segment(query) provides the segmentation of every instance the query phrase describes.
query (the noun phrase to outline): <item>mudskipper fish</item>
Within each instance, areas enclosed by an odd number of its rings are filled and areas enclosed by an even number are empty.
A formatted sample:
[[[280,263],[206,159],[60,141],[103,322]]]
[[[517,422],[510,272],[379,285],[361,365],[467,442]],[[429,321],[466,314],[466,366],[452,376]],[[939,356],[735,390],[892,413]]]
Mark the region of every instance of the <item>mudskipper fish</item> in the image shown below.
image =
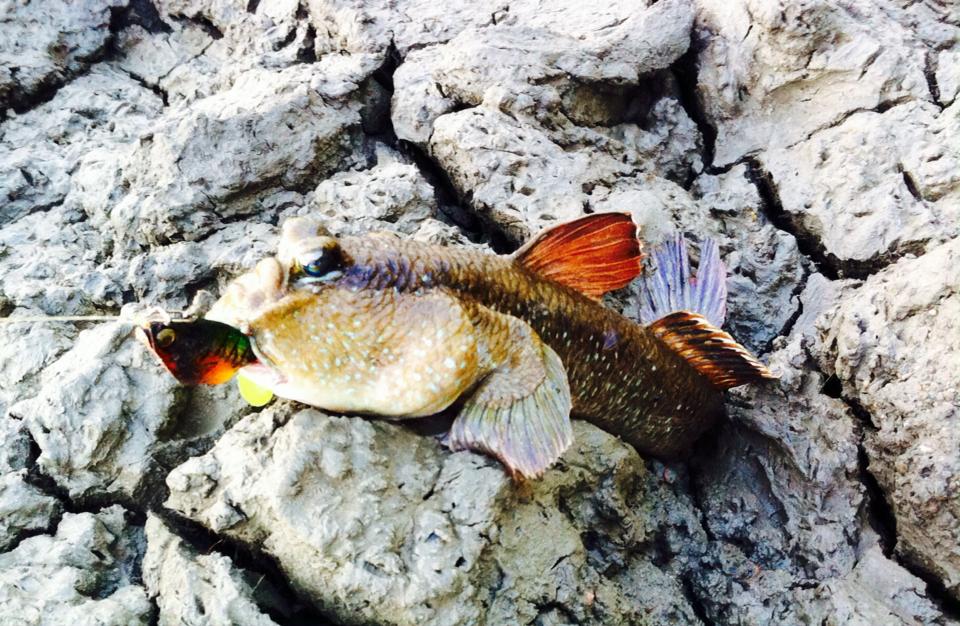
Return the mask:
[[[385,234],[334,238],[314,220],[296,217],[284,223],[278,253],[231,283],[203,320],[145,325],[149,342],[173,374],[186,383],[220,383],[239,371],[248,386],[265,388],[283,397],[335,412],[367,414],[397,419],[418,418],[452,408],[456,415],[445,441],[450,448],[477,450],[497,457],[515,478],[540,476],[572,443],[571,413],[623,438],[643,453],[666,458],[681,453],[721,414],[724,389],[776,377],[721,328],[725,314],[725,270],[715,242],[702,244],[697,274],[692,277],[684,239],[679,236],[651,251],[654,270],[642,276],[642,246],[629,213],[592,214],[554,227],[540,234],[510,257],[459,248],[430,245]],[[633,322],[600,303],[600,297],[640,277],[642,323]]]

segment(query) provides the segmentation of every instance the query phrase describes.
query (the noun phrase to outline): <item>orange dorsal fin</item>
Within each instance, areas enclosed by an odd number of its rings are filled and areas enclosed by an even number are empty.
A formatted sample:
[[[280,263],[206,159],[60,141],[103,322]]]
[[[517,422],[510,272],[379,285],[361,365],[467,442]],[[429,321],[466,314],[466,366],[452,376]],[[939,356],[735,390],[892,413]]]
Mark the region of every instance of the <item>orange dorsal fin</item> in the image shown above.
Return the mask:
[[[641,273],[641,244],[637,237],[637,227],[628,213],[613,212],[593,214],[557,225],[541,233],[516,252],[514,259],[529,271],[574,289],[594,299],[599,299],[607,292],[624,287]]]
[[[680,311],[666,316],[649,325],[648,329],[677,353],[717,388],[723,390],[745,384],[779,378],[726,332],[714,326],[702,315],[686,311]]]

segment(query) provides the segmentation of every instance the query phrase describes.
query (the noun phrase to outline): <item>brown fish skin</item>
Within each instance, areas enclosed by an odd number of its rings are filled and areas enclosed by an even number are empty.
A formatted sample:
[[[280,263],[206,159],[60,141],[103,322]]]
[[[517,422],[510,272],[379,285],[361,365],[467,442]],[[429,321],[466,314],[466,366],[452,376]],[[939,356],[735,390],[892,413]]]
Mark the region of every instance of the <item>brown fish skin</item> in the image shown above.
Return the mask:
[[[663,457],[676,456],[711,425],[722,408],[722,392],[645,327],[631,321],[582,294],[559,283],[536,276],[509,257],[391,238],[348,237],[339,239],[343,273],[328,288],[380,293],[377,306],[392,298],[436,292],[452,294],[468,311],[477,304],[525,321],[559,355],[567,371],[573,402],[573,414],[627,440],[641,452]]]

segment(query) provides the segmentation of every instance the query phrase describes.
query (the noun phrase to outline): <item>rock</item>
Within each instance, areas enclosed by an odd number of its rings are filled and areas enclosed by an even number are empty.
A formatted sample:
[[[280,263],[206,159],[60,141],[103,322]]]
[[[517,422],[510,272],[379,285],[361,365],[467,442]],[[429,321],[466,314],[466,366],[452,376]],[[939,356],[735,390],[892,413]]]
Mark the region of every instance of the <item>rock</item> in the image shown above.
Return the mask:
[[[816,239],[834,265],[854,272],[877,266],[906,253],[920,251],[931,242],[943,241],[960,234],[960,155],[947,147],[960,130],[960,104],[942,111],[932,103],[907,102],[884,112],[862,112],[853,114],[836,126],[819,132],[787,149],[769,150],[761,158],[775,185],[784,210],[801,231]],[[847,211],[837,212],[837,206],[849,207]]]
[[[856,624],[862,626],[885,623],[922,624],[948,624],[956,621],[945,619],[935,605],[925,597],[925,584],[904,569],[884,557],[879,547],[874,546],[865,551],[851,573],[842,580],[824,585],[823,594],[820,589],[800,595],[811,597],[811,608],[807,613],[810,621],[829,624]]]
[[[788,148],[818,131],[833,126],[854,112],[872,110],[911,100],[931,100],[924,73],[926,51],[956,39],[958,30],[939,21],[936,8],[924,4],[912,10],[892,2],[857,1],[844,6],[824,0],[802,3],[755,0],[722,1],[699,0],[695,28],[701,49],[697,56],[699,96],[707,116],[717,131],[714,164],[723,167],[759,150]]]
[[[694,181],[691,192],[700,208],[697,212],[678,215],[674,217],[685,231],[697,237],[712,236],[717,238],[727,270],[728,306],[727,328],[736,339],[756,353],[767,351],[773,339],[783,333],[798,311],[798,295],[804,284],[805,262],[792,235],[774,226],[766,214],[764,203],[745,166],[739,165],[722,174],[703,174]]]
[[[628,65],[635,62],[639,56],[628,46],[638,40],[637,33],[641,31],[652,39],[665,38],[675,25],[667,17],[689,10],[689,3],[672,1],[648,10],[634,2],[619,0],[592,7],[567,0],[554,3],[547,10],[535,0],[470,2],[448,3],[441,5],[424,0],[383,1],[375,0],[361,4],[346,2],[311,2],[307,5],[310,21],[317,33],[314,49],[318,57],[342,50],[384,56],[391,44],[401,56],[405,57],[411,52],[449,41],[461,32],[491,26],[516,27],[531,27],[583,40],[588,43],[599,39],[596,48],[611,48],[609,53],[619,64]],[[655,20],[662,28],[659,32],[647,24]],[[620,48],[613,48],[612,43],[626,43]]]
[[[323,93],[324,76],[308,64],[277,71],[251,70],[240,76],[230,89],[198,101],[188,109],[169,116],[147,136],[143,137],[122,175],[132,190],[107,215],[93,214],[95,224],[108,220],[117,236],[127,246],[195,240],[210,234],[222,220],[250,215],[259,209],[264,190],[301,187],[314,178],[339,168],[350,146],[350,128],[359,123],[358,107],[353,102],[327,103],[328,94]]]
[[[106,624],[128,625],[149,623],[152,610],[144,589],[135,578],[143,548],[142,530],[127,524],[124,508],[113,506],[96,513],[65,514],[54,536],[43,535],[26,539],[12,551],[0,554],[0,622],[11,624],[44,624],[67,623],[80,626]]]
[[[36,397],[23,399],[12,406],[10,412],[24,420],[40,450],[39,467],[74,498],[94,494],[122,494],[131,498],[153,468],[151,454],[161,432],[182,406],[183,391],[134,335],[130,323],[118,322],[100,326],[80,333],[73,348],[41,373],[40,390]]]
[[[81,210],[61,206],[48,211],[32,214],[0,230],[0,295],[16,307],[49,314],[90,314],[120,306],[123,289],[101,265],[109,245],[102,232],[90,226]],[[57,335],[55,343],[60,343],[69,332],[62,326],[50,326],[50,331]],[[21,333],[33,332],[38,339],[43,330],[20,326],[11,332]],[[25,357],[24,365],[36,359],[41,354]]]
[[[864,502],[864,490],[858,475],[858,432],[845,404],[821,393],[824,375],[811,373],[806,349],[814,317],[805,326],[795,326],[790,339],[768,357],[769,367],[781,377],[778,382],[734,390],[729,408],[732,424],[724,428],[704,456],[696,460],[697,489],[707,528],[723,548],[716,555],[722,569],[733,573],[733,579],[716,576],[710,568],[692,574],[713,619],[723,623],[765,623],[775,619],[795,624],[809,608],[809,600],[801,603],[794,591],[798,584],[833,579],[847,574],[857,562],[861,528],[857,520]],[[822,306],[820,297],[830,303],[830,295],[809,287],[803,294],[804,305]],[[823,279],[818,275],[810,281],[817,286]]]
[[[604,92],[602,85],[618,86],[636,85],[641,78],[666,67],[688,49],[692,10],[686,1],[670,1],[656,4],[643,11],[631,11],[611,26],[606,24],[588,37],[585,32],[571,33],[556,32],[548,27],[537,28],[528,22],[522,26],[499,25],[477,30],[465,30],[447,43],[412,52],[396,72],[393,119],[395,130],[400,138],[424,144],[429,141],[433,126],[438,117],[462,107],[485,104],[523,115],[532,115],[559,125],[568,118],[581,123],[598,125],[614,123],[628,115],[627,106],[613,89]],[[598,27],[591,20],[582,23],[586,31]]]
[[[223,285],[235,276],[254,266],[258,260],[275,252],[277,235],[276,228],[268,222],[251,221],[221,225],[220,229],[199,241],[181,241],[137,254],[131,258],[111,259],[106,270],[113,280],[126,286],[137,302],[152,306],[160,306],[169,311],[185,311],[190,303],[191,291]],[[266,219],[277,214],[281,207],[287,207],[287,202],[275,203],[275,197],[259,203],[259,218]],[[297,207],[302,200],[298,193],[294,198],[286,198]]]
[[[835,311],[819,320],[824,348],[820,358],[823,368],[840,379],[844,395],[857,401],[871,419],[865,441],[871,469],[896,515],[897,551],[905,560],[938,577],[953,598],[960,598],[960,558],[954,549],[960,539],[960,527],[954,522],[960,514],[953,487],[960,476],[960,433],[952,425],[958,416],[956,388],[960,364],[954,357],[960,350],[960,304],[958,258],[960,254],[960,240],[939,246],[918,259],[906,258],[867,279],[862,286],[846,289]]]
[[[19,470],[0,475],[0,553],[8,550],[27,533],[33,533],[47,529],[61,512],[61,505],[56,499],[44,494],[25,481],[26,470]]]
[[[277,70],[312,60],[318,54],[319,42],[310,22],[301,15],[300,3],[284,1],[257,4],[253,11],[233,2],[157,2],[157,22],[152,29],[134,26],[118,33],[117,49],[123,54],[116,60],[118,65],[162,93],[171,106],[187,105],[226,90],[251,69]],[[318,63],[322,81],[350,92],[382,63],[382,55],[364,54],[344,55],[332,54]]]
[[[156,517],[149,515],[146,524],[147,549],[143,562],[143,578],[151,597],[156,599],[159,610],[159,626],[201,625],[250,626],[270,626],[276,623],[262,612],[254,601],[252,587],[227,556],[216,554],[198,554]]]
[[[414,165],[400,162],[381,162],[374,168],[359,172],[344,172],[333,176],[322,182],[314,191],[306,212],[322,219],[326,227],[336,235],[365,233],[378,230],[388,229],[407,235],[415,233],[424,220],[435,218],[437,214],[437,207],[433,189]]]
[[[666,178],[681,185],[688,185],[689,179],[703,171],[701,134],[695,123],[688,116],[679,100],[675,88],[669,86],[664,94],[651,105],[640,123],[623,123],[612,125],[606,133],[604,127],[595,127],[596,131],[609,135],[615,142],[610,147],[611,151],[623,150],[626,154],[634,153],[633,160]]]
[[[0,623],[322,622],[380,624],[569,623],[957,624],[958,516],[953,489],[960,457],[954,432],[958,210],[958,13],[942,3],[883,0],[669,0],[432,2],[424,0],[183,0],[63,2],[7,2],[0,44],[0,544]],[[5,316],[122,313],[155,306],[201,312],[230,279],[274,251],[279,223],[291,215],[318,214],[337,235],[383,230],[424,241],[505,253],[556,221],[602,211],[630,211],[648,248],[681,230],[695,263],[705,237],[716,238],[728,271],[728,331],[782,374],[779,382],[730,392],[727,413],[684,463],[644,459],[611,436],[577,421],[577,444],[544,480],[518,487],[486,456],[448,452],[430,436],[442,423],[412,427],[321,413],[287,404],[252,411],[231,385],[183,390],[119,324],[56,322],[6,324]],[[606,296],[606,304],[636,319],[636,286]],[[132,511],[132,525],[115,508],[76,514],[117,501]],[[149,548],[145,583],[139,558]],[[171,506],[207,530],[160,507]]]
[[[474,453],[446,453],[437,442],[391,424],[355,418],[333,418],[311,409],[294,411],[282,404],[242,420],[206,455],[191,459],[170,474],[167,506],[217,532],[259,547],[275,558],[297,591],[322,611],[350,622],[394,624],[514,623],[568,616],[585,623],[632,623],[643,615],[655,621],[698,621],[677,582],[659,568],[650,555],[662,512],[658,506],[641,505],[648,496],[673,501],[668,492],[656,493],[636,453],[610,435],[576,421],[574,447],[544,480],[519,490],[496,463]],[[671,589],[671,594],[650,594],[650,588]]]
[[[816,321],[839,301],[842,287],[816,273],[810,277],[801,297],[804,314],[797,320],[788,339],[778,341],[780,347],[769,356],[770,365],[781,379],[764,387],[750,387],[734,390],[729,407],[731,423],[722,427],[717,440],[704,444],[704,454],[695,461],[694,484],[706,526],[713,540],[702,566],[692,568],[690,579],[710,618],[719,623],[894,623],[945,624],[926,592],[924,583],[884,555],[868,519],[868,501],[859,460],[860,424],[843,401],[824,395],[825,375],[812,372],[810,352],[819,349]]]
[[[938,57],[937,68],[935,76],[939,92],[940,100],[944,105],[948,105],[952,104],[960,93],[960,49],[955,50],[947,50],[941,51]]]
[[[38,374],[71,346],[77,332],[73,325],[64,323],[34,324],[19,324],[0,324],[0,473],[27,467],[26,462],[29,439],[21,422],[6,417],[8,408],[18,400],[35,395],[38,389]]]
[[[282,212],[281,219],[299,215],[310,215],[320,219],[326,228],[335,235],[361,235],[372,232],[388,231],[430,243],[453,245],[473,245],[471,241],[442,214],[438,206],[434,190],[414,164],[410,163],[399,153],[385,147],[378,147],[376,154],[376,165],[368,169],[339,173],[322,182],[309,196],[304,205]]]
[[[522,241],[550,224],[582,215],[594,187],[601,185],[611,186],[620,178],[631,174],[633,169],[607,156],[586,151],[567,151],[551,141],[544,131],[529,123],[517,120],[504,113],[485,107],[478,107],[442,116],[435,121],[429,147],[430,153],[447,172],[461,196],[470,198],[470,204],[482,216],[499,227],[513,241]]]
[[[28,108],[33,101],[58,88],[63,82],[87,67],[102,54],[111,37],[109,26],[113,9],[127,5],[125,0],[95,0],[78,5],[65,0],[55,0],[51,2],[12,2],[6,5],[4,14],[0,20],[0,84],[0,110],[11,107],[18,111]]]
[[[159,90],[166,96],[167,104],[174,105],[194,99],[187,97],[187,91],[184,87],[176,88],[171,84],[170,76],[178,70],[181,75],[186,66],[194,70],[194,74],[202,74],[206,77],[215,73],[215,66],[208,61],[203,66],[209,73],[200,71],[203,54],[217,41],[198,25],[188,21],[170,20],[163,23],[166,28],[160,28],[153,32],[137,25],[123,30],[118,34],[116,46],[124,54],[115,62],[117,67],[134,76],[148,85]],[[213,86],[198,87],[194,83],[190,96],[212,95]],[[203,93],[204,88],[211,90]]]
[[[571,22],[559,21],[565,12],[576,12],[574,5],[558,7],[556,14],[533,11],[526,5],[511,6],[509,19],[481,29],[466,29],[447,43],[410,52],[395,73],[391,120],[399,138],[427,146],[438,160],[432,139],[438,117],[478,105],[505,113],[519,124],[534,122],[536,131],[566,150],[589,147],[606,154],[626,169],[653,169],[677,181],[685,181],[702,166],[698,151],[700,134],[679,103],[679,88],[663,70],[687,49],[692,12],[687,2],[661,2],[641,11],[623,4],[612,4],[607,10],[621,15],[583,17],[573,29]]]
[[[126,75],[110,68],[99,66],[62,88],[52,100],[20,116],[11,118],[0,127],[0,193],[7,199],[0,211],[0,226],[30,213],[45,210],[62,203],[72,188],[72,176],[80,163],[120,158],[118,152],[139,135],[160,112],[162,104],[157,96]],[[68,15],[72,12],[64,8],[59,11]]]
[[[29,435],[21,421],[10,418],[4,414],[0,419],[0,475],[28,468],[30,458],[30,442]]]

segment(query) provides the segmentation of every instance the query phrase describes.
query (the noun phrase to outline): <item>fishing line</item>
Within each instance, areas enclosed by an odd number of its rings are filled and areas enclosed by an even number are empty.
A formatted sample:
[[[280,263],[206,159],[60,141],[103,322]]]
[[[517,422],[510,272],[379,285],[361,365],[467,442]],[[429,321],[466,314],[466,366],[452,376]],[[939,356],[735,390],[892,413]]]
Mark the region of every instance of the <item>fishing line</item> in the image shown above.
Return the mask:
[[[13,317],[0,318],[0,324],[21,323],[51,322],[68,321],[109,321],[123,319],[118,315],[107,316],[101,315],[86,315],[84,316],[35,316]]]
[[[130,315],[87,315],[37,316],[7,317],[0,318],[0,324],[57,322],[114,321],[126,321],[137,324],[154,319],[159,319],[167,321],[190,319],[185,312],[168,312],[156,309],[138,314]]]

